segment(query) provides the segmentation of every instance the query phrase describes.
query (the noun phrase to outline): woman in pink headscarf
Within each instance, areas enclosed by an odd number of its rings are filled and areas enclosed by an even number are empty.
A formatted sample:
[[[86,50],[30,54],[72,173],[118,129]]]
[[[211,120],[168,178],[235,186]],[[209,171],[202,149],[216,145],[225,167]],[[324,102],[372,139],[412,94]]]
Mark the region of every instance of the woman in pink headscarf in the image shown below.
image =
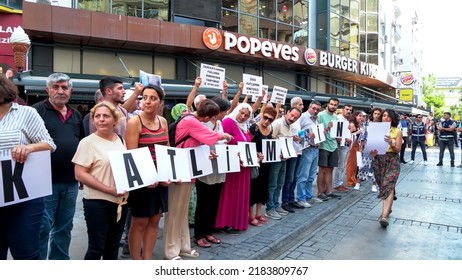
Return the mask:
[[[248,229],[249,208],[250,190],[250,168],[241,166],[240,172],[231,173],[227,173],[225,183],[224,183],[220,199],[218,211],[215,224],[215,228],[219,228],[225,233],[237,235],[240,231]],[[248,126],[247,122],[252,113],[252,106],[246,103],[242,103],[236,107],[230,115],[222,121],[224,133],[225,132],[233,136],[233,139],[227,144],[236,146],[238,142],[250,142],[250,136],[248,133]]]

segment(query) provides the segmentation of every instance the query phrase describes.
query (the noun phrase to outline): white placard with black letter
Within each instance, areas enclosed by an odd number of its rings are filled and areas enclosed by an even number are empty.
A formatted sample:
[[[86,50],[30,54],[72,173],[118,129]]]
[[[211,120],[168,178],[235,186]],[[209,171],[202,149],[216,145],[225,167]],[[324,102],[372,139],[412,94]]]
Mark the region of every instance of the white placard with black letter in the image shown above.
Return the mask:
[[[281,145],[280,140],[276,139],[263,139],[262,142],[263,163],[270,162],[280,162],[281,160],[281,156],[280,158],[281,152]]]
[[[222,144],[218,145],[215,145],[215,150],[217,155],[218,173],[225,173],[240,172],[240,160],[238,155],[239,149],[237,145],[227,145]]]
[[[181,180],[183,182],[190,182],[191,180],[189,164],[188,149],[177,148],[173,148],[168,146],[160,145],[155,145],[156,155],[158,174],[158,181],[169,181],[176,182]]]
[[[270,102],[273,103],[277,103],[279,100],[283,105],[285,102],[286,98],[288,90],[288,89],[282,87],[276,86],[274,86],[273,89]]]
[[[314,126],[312,126],[312,131],[315,135],[314,142],[316,144],[320,143],[326,140],[326,138],[324,132],[324,125],[321,123]]]
[[[291,137],[281,137],[279,138],[281,149],[281,151],[284,159],[295,157],[299,156],[298,155],[295,150],[293,144],[293,138]]]
[[[243,74],[243,81],[244,85],[242,94],[245,95],[257,95],[257,97],[261,95],[262,89],[262,77],[260,76],[256,76],[248,74]]]
[[[10,156],[6,157],[0,157],[0,207],[16,204],[52,194],[51,165],[50,151],[42,151],[29,154],[26,161],[22,164],[14,162]]]
[[[126,191],[130,191],[154,184],[157,180],[157,172],[148,147],[143,147],[143,148],[121,151],[113,151],[108,153],[109,158],[118,194]]]
[[[340,138],[342,139],[349,138],[350,135],[348,127],[349,125],[350,124],[346,121],[332,121],[333,125],[330,132],[332,137],[335,138]]]
[[[210,147],[207,145],[202,145],[197,147],[188,149],[189,151],[189,163],[191,178],[196,178],[205,176],[210,174],[213,172],[212,165],[210,158],[209,159],[210,153]]]
[[[225,78],[225,68],[223,68],[215,66],[202,63],[201,62],[200,76],[202,80],[201,86],[222,89]]]
[[[258,161],[258,157],[256,147],[256,143],[250,142],[238,142],[238,144],[240,156],[241,161],[244,167],[259,166]]]
[[[363,165],[362,156],[362,152],[358,151],[356,153],[357,166],[359,167],[363,167],[364,163]]]

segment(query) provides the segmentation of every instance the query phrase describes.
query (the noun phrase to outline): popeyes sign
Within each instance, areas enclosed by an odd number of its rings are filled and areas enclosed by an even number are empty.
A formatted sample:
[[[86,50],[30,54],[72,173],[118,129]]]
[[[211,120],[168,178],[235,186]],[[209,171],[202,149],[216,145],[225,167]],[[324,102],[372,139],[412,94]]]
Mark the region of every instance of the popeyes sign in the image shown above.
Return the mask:
[[[223,45],[224,51],[237,50],[243,54],[247,54],[252,55],[259,54],[267,58],[281,59],[285,61],[299,62],[301,55],[309,66],[317,66],[329,68],[376,78],[378,70],[377,65],[364,62],[348,57],[321,50],[317,50],[310,48],[305,49],[303,53],[300,53],[300,48],[296,46],[288,44],[284,44],[268,40],[261,40],[257,38],[240,35],[236,35],[230,32],[221,33],[218,29],[212,28],[207,28],[203,33],[203,42],[208,49],[215,50],[219,49]]]
[[[207,48],[214,50],[218,49],[223,41],[225,50],[228,51],[235,48],[240,52],[244,54],[249,54],[253,55],[259,53],[265,57],[270,58],[280,59],[297,62],[299,59],[299,49],[298,47],[280,43],[267,41],[263,41],[263,42],[256,38],[243,36],[237,36],[229,32],[225,32],[222,39],[221,33],[216,28],[207,28],[203,34],[203,41]]]

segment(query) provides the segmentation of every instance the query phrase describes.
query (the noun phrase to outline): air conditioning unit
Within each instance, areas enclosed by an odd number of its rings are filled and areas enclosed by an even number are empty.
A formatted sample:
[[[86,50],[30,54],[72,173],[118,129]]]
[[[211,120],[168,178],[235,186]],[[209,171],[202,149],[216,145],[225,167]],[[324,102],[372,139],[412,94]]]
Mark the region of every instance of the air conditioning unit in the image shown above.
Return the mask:
[[[388,35],[385,35],[384,38],[384,43],[388,43]]]
[[[397,53],[399,51],[398,47],[394,46],[392,48],[392,53]]]
[[[401,59],[398,59],[398,63],[402,65],[403,63],[403,58],[399,58]]]

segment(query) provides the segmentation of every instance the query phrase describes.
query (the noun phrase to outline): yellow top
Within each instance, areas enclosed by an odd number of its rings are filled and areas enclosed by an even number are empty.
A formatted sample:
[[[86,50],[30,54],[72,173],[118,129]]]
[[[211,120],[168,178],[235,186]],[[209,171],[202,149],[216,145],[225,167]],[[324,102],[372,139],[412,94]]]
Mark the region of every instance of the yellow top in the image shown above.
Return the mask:
[[[399,130],[397,127],[391,127],[390,130],[390,135],[389,135],[392,141],[396,141],[396,140]],[[390,145],[389,145],[387,149],[387,152],[393,152],[393,150]]]

